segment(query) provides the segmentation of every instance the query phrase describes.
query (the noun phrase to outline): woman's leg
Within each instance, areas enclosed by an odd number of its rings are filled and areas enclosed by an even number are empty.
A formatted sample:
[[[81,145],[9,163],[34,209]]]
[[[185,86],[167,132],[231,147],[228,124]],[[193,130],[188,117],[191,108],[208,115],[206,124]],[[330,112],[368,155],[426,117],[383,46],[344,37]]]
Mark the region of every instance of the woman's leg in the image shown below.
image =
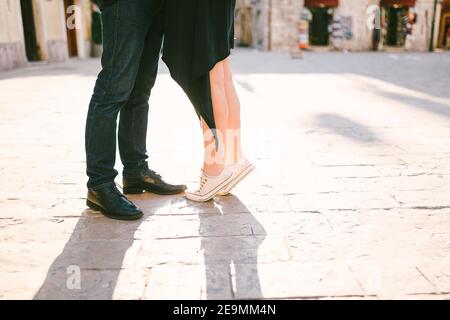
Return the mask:
[[[216,176],[221,173],[225,165],[225,153],[226,149],[225,144],[225,134],[227,130],[228,123],[229,109],[225,86],[225,81],[224,62],[222,61],[215,65],[213,69],[210,72],[210,77],[211,93],[216,130],[218,139],[218,150],[215,150],[214,140],[210,131],[204,121],[202,121],[202,125],[204,137],[205,147],[204,161],[203,170],[207,175]]]
[[[233,82],[231,70],[228,59],[218,63],[210,72],[211,95],[218,142],[218,151],[215,147],[216,145],[210,130],[203,120],[202,123],[205,147],[203,170],[206,176],[202,175],[199,191],[194,192],[186,191],[186,198],[196,201],[206,201],[217,195],[226,195],[255,168],[252,164],[247,161],[243,161],[240,137],[240,103]],[[227,165],[239,163],[243,164],[232,169],[226,168]]]
[[[228,164],[234,164],[243,158],[243,155],[241,143],[241,136],[240,132],[241,128],[240,107],[240,102],[234,85],[231,67],[230,64],[230,59],[229,57],[223,61],[225,81],[225,90],[228,107],[228,114],[226,142],[226,159]]]

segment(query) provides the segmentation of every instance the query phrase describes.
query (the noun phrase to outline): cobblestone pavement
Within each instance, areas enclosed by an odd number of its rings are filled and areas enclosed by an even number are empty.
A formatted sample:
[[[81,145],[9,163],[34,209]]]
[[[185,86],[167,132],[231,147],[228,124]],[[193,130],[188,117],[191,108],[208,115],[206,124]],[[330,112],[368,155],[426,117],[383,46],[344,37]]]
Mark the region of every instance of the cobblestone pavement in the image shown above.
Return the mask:
[[[64,64],[40,65],[0,74],[0,244],[0,298],[24,299],[71,298],[132,299],[333,298],[450,298],[450,73],[450,54],[308,53],[303,60],[292,60],[288,55],[239,50],[234,53],[235,79],[242,101],[246,155],[257,165],[257,170],[228,197],[218,197],[209,203],[195,204],[179,196],[164,197],[147,194],[131,197],[145,212],[145,218],[138,222],[111,221],[85,207],[84,125],[88,102],[99,66],[99,60],[74,60]],[[152,96],[148,142],[152,167],[172,182],[196,183],[202,158],[200,130],[193,110],[180,89],[171,81],[166,69],[161,66],[161,75]]]

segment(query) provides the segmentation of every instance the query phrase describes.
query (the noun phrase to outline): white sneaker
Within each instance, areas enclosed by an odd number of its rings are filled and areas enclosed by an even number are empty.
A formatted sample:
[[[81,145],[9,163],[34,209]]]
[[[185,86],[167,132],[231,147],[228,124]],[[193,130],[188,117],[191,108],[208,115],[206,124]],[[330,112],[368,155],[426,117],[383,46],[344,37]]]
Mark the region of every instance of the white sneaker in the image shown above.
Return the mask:
[[[228,168],[224,168],[221,174],[217,176],[209,176],[202,171],[200,186],[197,191],[186,191],[185,194],[187,199],[194,201],[200,202],[204,202],[208,201],[214,197],[220,191],[224,189],[232,180],[233,174]]]
[[[238,163],[229,167],[232,172],[233,172],[232,181],[223,189],[216,194],[223,196],[228,195],[235,186],[240,182],[249,174],[253,171],[257,168],[246,159],[243,163]]]

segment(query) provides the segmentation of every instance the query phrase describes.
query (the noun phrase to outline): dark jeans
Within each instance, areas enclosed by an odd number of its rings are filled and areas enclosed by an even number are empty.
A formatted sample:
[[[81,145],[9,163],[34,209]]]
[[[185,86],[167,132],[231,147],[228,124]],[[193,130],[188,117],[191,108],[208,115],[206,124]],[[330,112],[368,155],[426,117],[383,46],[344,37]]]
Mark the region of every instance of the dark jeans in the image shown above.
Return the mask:
[[[147,160],[146,139],[148,119],[149,99],[151,91],[156,79],[163,34],[163,6],[164,0],[119,0],[112,4],[102,7],[103,43],[102,70],[98,76],[89,108],[87,119],[85,140],[88,182],[88,188],[96,188],[113,182],[118,173],[115,169],[117,118],[120,112],[118,134],[118,143],[121,160],[124,166],[123,175],[133,177],[138,176],[148,169]]]

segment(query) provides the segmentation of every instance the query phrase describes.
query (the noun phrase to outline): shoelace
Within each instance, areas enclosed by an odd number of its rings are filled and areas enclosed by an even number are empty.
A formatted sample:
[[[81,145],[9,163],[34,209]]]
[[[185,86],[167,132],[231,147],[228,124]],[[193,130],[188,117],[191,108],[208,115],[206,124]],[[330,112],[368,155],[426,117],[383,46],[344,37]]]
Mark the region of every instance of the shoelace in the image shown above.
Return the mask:
[[[162,178],[161,175],[158,174],[154,171],[150,169],[149,168],[149,172],[158,177],[158,178]]]
[[[207,182],[208,178],[202,175],[200,178],[200,186],[198,190],[200,192],[202,191]]]

